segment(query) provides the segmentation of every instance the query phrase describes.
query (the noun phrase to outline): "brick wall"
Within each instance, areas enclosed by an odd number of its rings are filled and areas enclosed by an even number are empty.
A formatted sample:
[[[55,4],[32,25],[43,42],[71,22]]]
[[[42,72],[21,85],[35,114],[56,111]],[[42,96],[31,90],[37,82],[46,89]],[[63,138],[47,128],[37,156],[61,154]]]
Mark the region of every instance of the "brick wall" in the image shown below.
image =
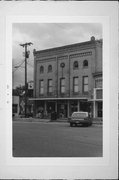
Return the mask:
[[[79,91],[76,96],[83,96],[82,88],[83,82],[83,76],[88,76],[89,78],[89,95],[90,93],[94,87],[94,82],[93,75],[91,75],[97,71],[102,71],[102,49],[100,44],[97,46],[95,42],[87,45],[86,44],[78,47],[73,45],[73,51],[70,46],[62,48],[55,48],[48,50],[44,51],[40,51],[36,53],[35,58],[34,83],[34,96],[36,93],[36,97],[39,97],[39,82],[42,78],[44,81],[44,97],[47,97],[47,86],[48,79],[52,79],[53,81],[53,97],[60,97],[60,79],[62,76],[66,79],[65,83],[66,91],[65,97],[74,96],[73,91],[73,77],[78,76],[79,78]],[[83,63],[84,59],[88,61],[88,68],[83,68]],[[78,63],[78,69],[74,70],[73,68],[73,64],[76,60]],[[44,73],[40,74],[40,65],[44,66]],[[48,73],[48,66],[52,64],[52,72]],[[62,71],[62,69],[60,65],[62,62],[66,64]],[[70,48],[70,52],[69,50],[68,48]]]

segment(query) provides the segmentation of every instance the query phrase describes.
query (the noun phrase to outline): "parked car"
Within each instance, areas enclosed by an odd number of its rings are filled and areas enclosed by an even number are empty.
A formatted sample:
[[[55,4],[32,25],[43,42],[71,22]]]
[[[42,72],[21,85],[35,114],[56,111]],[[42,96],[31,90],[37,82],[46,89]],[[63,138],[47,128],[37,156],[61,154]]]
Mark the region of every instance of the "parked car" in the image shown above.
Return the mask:
[[[92,119],[93,118],[89,117],[89,113],[87,112],[73,112],[73,113],[69,119],[70,126],[72,127],[74,124],[76,126],[82,124],[80,125],[87,126],[91,126],[92,124]]]

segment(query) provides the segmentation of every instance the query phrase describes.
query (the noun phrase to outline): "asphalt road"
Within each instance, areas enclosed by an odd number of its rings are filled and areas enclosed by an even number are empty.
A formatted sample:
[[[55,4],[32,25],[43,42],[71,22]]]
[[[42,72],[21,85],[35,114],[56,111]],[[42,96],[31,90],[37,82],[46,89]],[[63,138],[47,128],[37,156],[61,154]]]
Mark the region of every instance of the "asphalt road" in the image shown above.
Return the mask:
[[[51,122],[47,123],[35,122],[13,122],[13,156],[16,157],[102,157],[102,128],[101,126],[81,127],[70,127],[68,123],[55,123]]]

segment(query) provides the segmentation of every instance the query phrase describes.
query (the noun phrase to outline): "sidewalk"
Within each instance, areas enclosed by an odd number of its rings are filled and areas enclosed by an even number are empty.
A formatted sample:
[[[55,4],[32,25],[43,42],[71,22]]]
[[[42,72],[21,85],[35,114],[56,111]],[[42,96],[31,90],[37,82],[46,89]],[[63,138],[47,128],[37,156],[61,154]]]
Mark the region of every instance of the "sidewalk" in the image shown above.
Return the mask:
[[[68,119],[59,119],[55,120],[47,119],[33,118],[25,118],[15,117],[14,116],[13,121],[22,122],[44,122],[45,123],[52,122],[50,123],[54,122],[67,123],[68,121]],[[94,119],[93,120],[93,124],[100,125],[104,124],[103,123],[102,119],[96,118]]]
[[[50,122],[50,119],[46,119],[34,118],[30,117],[32,118],[25,118],[15,117],[14,116],[13,121],[24,122]]]

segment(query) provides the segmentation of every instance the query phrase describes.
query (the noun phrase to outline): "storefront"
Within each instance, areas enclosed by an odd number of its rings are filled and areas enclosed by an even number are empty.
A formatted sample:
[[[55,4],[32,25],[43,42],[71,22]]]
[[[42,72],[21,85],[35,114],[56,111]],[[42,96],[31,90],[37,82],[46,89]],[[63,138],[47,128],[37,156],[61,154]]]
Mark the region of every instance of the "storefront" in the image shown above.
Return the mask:
[[[102,118],[103,116],[103,101],[102,100],[103,92],[102,88],[94,88],[94,95],[92,100],[91,101],[93,105],[93,117],[96,118]]]
[[[74,99],[72,98],[62,99],[54,98],[52,99],[46,99],[48,100],[44,99],[40,100],[41,99],[34,99],[34,103],[36,114],[41,113],[42,113],[42,117],[48,118],[50,117],[52,112],[56,112],[57,114],[57,118],[61,119],[70,117],[72,113],[78,111],[82,111],[91,112],[92,110],[92,103],[88,102],[88,99],[76,99],[78,98]]]

